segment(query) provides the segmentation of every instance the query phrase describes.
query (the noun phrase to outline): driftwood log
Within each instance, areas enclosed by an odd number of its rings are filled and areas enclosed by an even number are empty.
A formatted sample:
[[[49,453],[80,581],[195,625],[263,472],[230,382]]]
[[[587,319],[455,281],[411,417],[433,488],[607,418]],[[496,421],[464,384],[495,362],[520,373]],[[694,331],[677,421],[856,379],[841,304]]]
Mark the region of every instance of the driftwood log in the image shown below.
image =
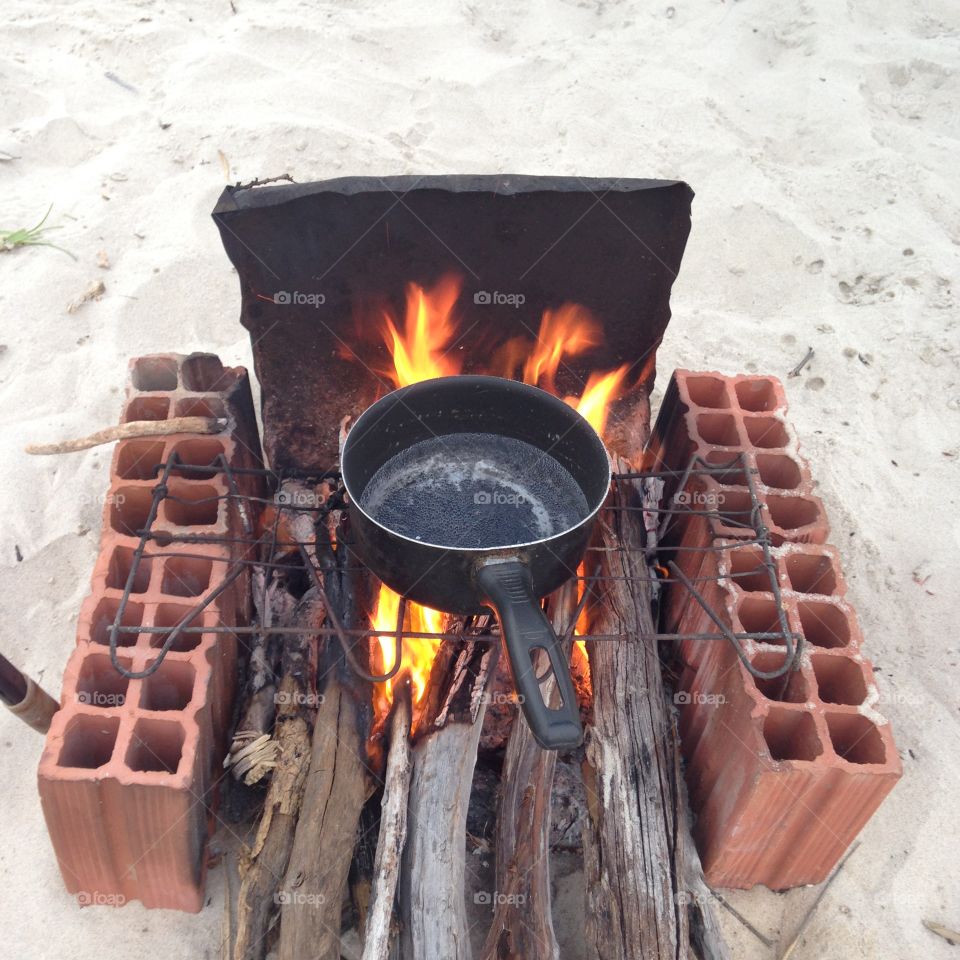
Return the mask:
[[[465,904],[465,858],[466,820],[480,733],[487,701],[486,690],[496,664],[498,645],[467,640],[464,644],[444,644],[436,658],[429,683],[426,710],[419,713],[417,739],[412,752],[412,769],[408,808],[408,838],[402,859],[400,880],[401,954],[406,960],[470,960],[472,953]]]
[[[590,946],[602,960],[679,959],[691,956],[687,885],[692,878],[684,857],[688,854],[686,810],[678,773],[676,744],[670,710],[665,696],[651,610],[649,579],[643,556],[643,513],[619,508],[643,503],[637,485],[623,480],[615,488],[618,500],[599,526],[593,556],[599,557],[602,576],[617,578],[604,581],[605,601],[598,605],[590,632],[623,635],[626,640],[587,642],[593,690],[593,722],[588,728],[583,769],[590,817],[584,833],[584,854],[587,889],[587,935]],[[711,919],[701,920],[697,935],[711,937],[717,929]],[[619,471],[629,471],[629,464],[621,459],[614,466]]]

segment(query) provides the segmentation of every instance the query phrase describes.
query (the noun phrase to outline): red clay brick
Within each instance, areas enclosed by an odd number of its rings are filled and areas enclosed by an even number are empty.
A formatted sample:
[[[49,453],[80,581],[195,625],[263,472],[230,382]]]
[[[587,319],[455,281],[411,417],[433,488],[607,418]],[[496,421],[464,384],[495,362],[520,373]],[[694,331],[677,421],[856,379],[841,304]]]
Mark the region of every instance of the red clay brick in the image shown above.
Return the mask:
[[[65,671],[61,707],[51,726],[39,770],[40,799],[67,889],[88,901],[120,903],[139,898],[146,906],[197,911],[203,904],[203,866],[208,817],[231,715],[238,653],[236,636],[228,632],[181,634],[154,675],[130,680],[117,673],[109,660],[109,637],[160,475],[158,469],[175,450],[189,464],[210,465],[222,454],[231,467],[260,467],[259,444],[246,371],[222,367],[216,356],[146,356],[131,361],[131,381],[123,416],[124,421],[191,415],[227,417],[230,429],[216,436],[186,435],[120,442],[114,452],[99,555],[92,577],[92,591],[81,607],[77,628],[77,645]],[[125,626],[174,627],[225,578],[232,560],[244,555],[245,520],[256,522],[251,508],[245,514],[232,498],[224,472],[205,475],[174,469],[153,527],[156,532],[226,536],[237,543],[148,543],[126,607]],[[249,618],[249,577],[244,575],[199,614],[190,626],[214,627],[244,624]],[[166,634],[145,631],[119,635],[118,656],[125,669],[139,672],[154,662]],[[262,495],[262,480],[241,474],[236,477],[239,493]]]
[[[713,465],[726,465],[740,452],[750,468],[772,545],[772,570],[764,565],[761,547],[737,542],[751,539],[754,533],[735,524],[750,503],[741,469],[693,480],[683,492],[667,481],[668,496],[702,497],[716,517],[677,516],[664,540],[666,547],[723,547],[714,553],[681,548],[672,554],[687,577],[694,578],[711,607],[734,633],[774,633],[780,630],[770,577],[776,576],[790,630],[806,639],[800,667],[786,678],[754,679],[725,640],[679,641],[676,647],[684,667],[679,685],[680,729],[691,800],[697,815],[695,833],[708,882],[718,886],[748,887],[758,883],[777,889],[822,881],[903,772],[888,724],[875,710],[879,697],[871,666],[861,653],[862,638],[855,613],[849,603],[836,549],[824,543],[830,528],[786,418],[786,398],[777,379],[677,371],[670,382],[650,447],[647,469],[684,470],[694,451]],[[667,587],[664,603],[664,629],[680,634],[717,633],[716,626],[680,585]],[[757,669],[770,673],[784,663],[783,644],[744,640],[743,651]]]

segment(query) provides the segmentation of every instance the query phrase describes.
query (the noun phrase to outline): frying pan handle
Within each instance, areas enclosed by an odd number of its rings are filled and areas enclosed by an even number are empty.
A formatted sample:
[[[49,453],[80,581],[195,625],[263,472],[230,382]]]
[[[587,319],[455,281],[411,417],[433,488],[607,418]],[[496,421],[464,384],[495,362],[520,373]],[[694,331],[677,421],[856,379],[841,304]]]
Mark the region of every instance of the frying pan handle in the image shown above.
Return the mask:
[[[520,697],[521,708],[536,741],[545,749],[556,750],[576,747],[582,740],[579,707],[569,669],[560,644],[535,595],[528,566],[518,561],[492,562],[479,568],[476,578],[486,604],[495,610],[500,622],[502,640],[508,654],[514,685]],[[546,651],[562,704],[554,710],[544,701],[537,675],[534,653],[538,648]]]

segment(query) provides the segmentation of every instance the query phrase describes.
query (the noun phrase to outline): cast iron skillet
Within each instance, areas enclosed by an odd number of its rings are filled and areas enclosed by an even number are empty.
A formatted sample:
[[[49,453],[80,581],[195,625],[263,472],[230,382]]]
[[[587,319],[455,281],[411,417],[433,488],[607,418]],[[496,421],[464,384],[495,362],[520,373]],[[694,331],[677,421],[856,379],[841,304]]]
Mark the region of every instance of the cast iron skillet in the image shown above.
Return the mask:
[[[417,383],[384,396],[361,415],[345,440],[340,468],[351,505],[351,522],[357,554],[391,589],[422,605],[456,614],[477,614],[489,607],[496,612],[522,710],[537,741],[547,749],[573,748],[582,740],[578,706],[567,662],[538,600],[573,577],[610,484],[610,462],[602,442],[590,425],[566,403],[537,388],[496,377],[454,376]],[[542,697],[532,657],[539,648],[546,650],[563,703],[552,710]]]

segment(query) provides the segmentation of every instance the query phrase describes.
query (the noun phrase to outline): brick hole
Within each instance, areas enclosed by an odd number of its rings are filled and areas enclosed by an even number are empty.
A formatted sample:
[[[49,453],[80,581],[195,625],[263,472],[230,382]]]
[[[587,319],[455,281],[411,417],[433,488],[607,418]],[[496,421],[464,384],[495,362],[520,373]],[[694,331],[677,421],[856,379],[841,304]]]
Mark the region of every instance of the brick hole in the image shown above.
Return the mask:
[[[174,452],[183,463],[189,466],[208,467],[217,465],[218,458],[225,453],[223,444],[218,441],[210,439],[193,439],[178,443],[174,448]],[[204,471],[184,469],[177,467],[171,471],[171,476],[180,476],[196,480],[208,479],[216,474]]]
[[[731,414],[703,414],[696,417],[697,431],[704,442],[713,445],[734,447],[739,445],[740,439],[735,419]]]
[[[216,398],[187,398],[177,401],[175,407],[175,415],[179,417],[184,416],[193,416],[211,418],[221,418],[226,417],[226,410],[222,401]]]
[[[865,716],[854,714],[828,714],[826,716],[827,725],[834,750],[842,759],[854,764],[883,764],[886,760],[886,751],[882,736],[876,726]]]
[[[183,361],[182,368],[183,385],[188,390],[196,392],[216,392],[226,389],[229,379],[219,358],[212,354],[199,354],[187,358]]]
[[[157,476],[157,466],[164,463],[164,449],[165,445],[163,441],[139,440],[126,440],[121,443],[117,463],[117,472],[121,479],[130,480],[139,480],[152,479]]]
[[[747,486],[747,480],[743,462],[737,459],[736,454],[718,451],[711,451],[703,458],[708,465],[713,468],[721,467],[725,469],[721,472],[715,472],[708,475],[719,484],[735,486]]]
[[[800,467],[793,458],[782,454],[757,454],[756,461],[761,483],[769,487],[784,489],[796,489],[802,481],[802,473]]]
[[[738,382],[735,386],[737,401],[742,410],[753,412],[766,412],[776,409],[778,401],[776,390],[773,382],[767,379],[752,379]]]
[[[69,722],[65,730],[63,742],[57,762],[58,766],[65,768],[97,769],[110,761],[117,738],[120,720],[116,717],[77,715]]]
[[[105,709],[121,707],[125,702],[130,679],[116,671],[108,654],[93,654],[84,658],[78,676],[75,689],[78,702],[94,707]],[[131,660],[118,658],[120,665],[127,670],[131,670]]]
[[[804,703],[808,700],[807,683],[800,671],[794,670],[787,675],[771,679],[753,678],[756,685],[764,697],[772,701],[792,703]],[[784,655],[777,652],[762,652],[750,659],[753,666],[763,672],[771,672],[784,666]]]
[[[846,646],[850,641],[850,626],[847,616],[843,610],[829,603],[817,603],[802,599],[798,605],[803,634],[806,640],[813,645],[825,648],[837,648]]]
[[[782,530],[795,530],[813,524],[820,515],[818,506],[815,501],[799,497],[770,495],[766,498],[772,523]]]
[[[689,396],[693,404],[705,408],[726,409],[730,406],[725,383],[721,380],[713,377],[694,377],[686,379],[686,385]]]
[[[161,589],[164,594],[187,597],[198,596],[206,591],[210,581],[212,561],[204,558],[170,557],[163,560],[163,576]]]
[[[120,598],[104,598],[97,604],[92,618],[91,631],[91,640],[96,643],[109,646],[111,629],[120,606]],[[124,614],[121,621],[122,626],[138,626],[142,624],[143,609],[140,604],[128,602],[124,610]],[[127,647],[135,645],[139,635],[135,633],[119,632],[118,637],[118,646]]]
[[[774,600],[755,596],[743,596],[737,607],[738,617],[745,633],[772,633],[779,634],[781,630],[777,605]],[[762,643],[784,645],[783,638],[776,638],[757,641]]]
[[[118,546],[113,549],[109,563],[106,580],[106,588],[124,590],[132,567],[135,550],[131,547]],[[152,568],[153,559],[143,556],[139,561],[131,590],[132,595],[143,593],[148,589]]]
[[[144,421],[158,421],[168,419],[171,399],[164,397],[136,397],[127,404],[123,418],[123,422]]]
[[[143,392],[171,391],[176,389],[178,385],[178,373],[176,361],[172,358],[156,357],[147,357],[136,360],[132,373],[132,384],[135,389]]]
[[[811,660],[818,687],[819,698],[822,702],[843,705],[859,706],[865,701],[867,693],[866,681],[860,664],[846,657],[830,656],[813,656]]]
[[[192,698],[196,673],[193,667],[189,663],[165,659],[157,671],[142,681],[141,690],[140,707],[145,710],[156,711],[181,711],[188,706]]]
[[[797,553],[786,556],[786,568],[792,588],[797,592],[829,595],[834,593],[837,587],[837,577],[831,557],[827,555]]]
[[[735,584],[745,591],[750,592],[772,592],[771,573],[769,568],[765,566],[762,552],[758,550],[748,550],[736,549],[731,551],[729,557],[730,569]],[[776,561],[771,561],[774,568],[772,575],[776,576]]]
[[[788,760],[812,761],[824,751],[816,730],[816,726],[812,715],[805,711],[781,709],[771,709],[764,723],[763,734],[772,758],[779,761]]]
[[[127,766],[134,771],[175,773],[179,765],[185,737],[183,729],[179,723],[163,720],[141,718],[136,723],[125,759]]]
[[[150,645],[155,648],[162,647],[172,629],[180,623],[192,610],[190,606],[174,604],[158,604],[154,611],[153,626],[167,628],[164,632],[150,633]],[[201,643],[202,633],[180,633],[170,649],[177,652],[188,652],[194,649]],[[192,627],[203,626],[202,613],[191,621],[187,626]]]
[[[129,536],[139,536],[139,531],[146,527],[153,499],[153,489],[146,487],[121,487],[111,496],[110,524],[113,529],[122,534]]]
[[[752,529],[752,511],[753,503],[749,493],[726,489],[717,492],[718,500],[714,509],[718,516],[717,523],[743,533],[750,533]]]
[[[760,448],[782,448],[788,444],[789,438],[785,426],[777,417],[744,417],[744,423],[749,441],[753,446]]]
[[[171,523],[178,526],[209,526],[217,523],[220,503],[219,494],[216,488],[194,482],[184,483],[170,484],[169,497],[164,501],[165,517]]]

